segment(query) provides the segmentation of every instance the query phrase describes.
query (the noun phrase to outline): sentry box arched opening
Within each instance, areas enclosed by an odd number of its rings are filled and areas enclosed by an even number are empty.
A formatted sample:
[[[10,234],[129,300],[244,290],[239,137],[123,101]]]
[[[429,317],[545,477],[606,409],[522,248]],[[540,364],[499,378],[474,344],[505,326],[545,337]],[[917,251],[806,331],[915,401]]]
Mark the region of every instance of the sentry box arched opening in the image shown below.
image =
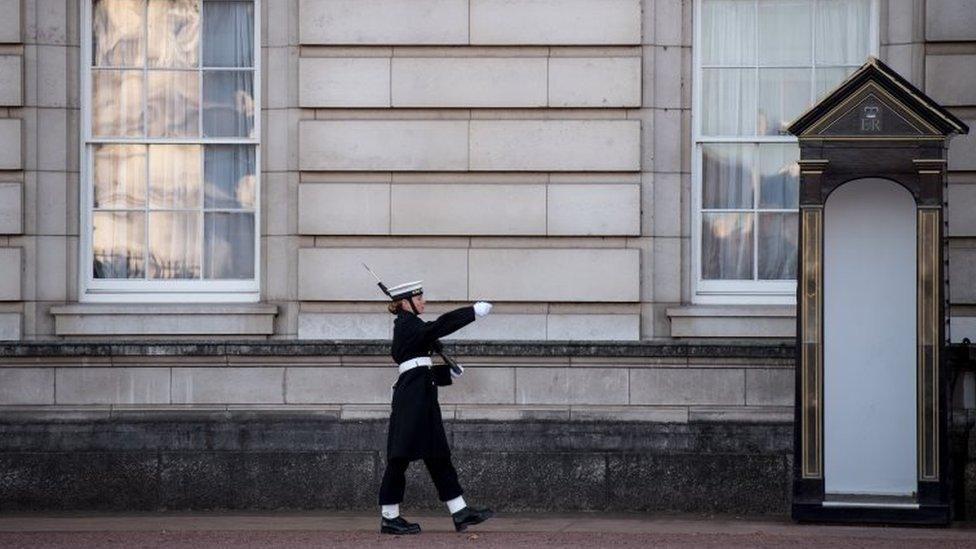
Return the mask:
[[[946,366],[946,285],[943,230],[947,140],[954,134],[967,134],[967,126],[875,58],[871,59],[788,128],[800,143],[800,198],[797,303],[797,362],[794,461],[793,518],[806,521],[946,523],[951,519],[948,461],[948,374]]]

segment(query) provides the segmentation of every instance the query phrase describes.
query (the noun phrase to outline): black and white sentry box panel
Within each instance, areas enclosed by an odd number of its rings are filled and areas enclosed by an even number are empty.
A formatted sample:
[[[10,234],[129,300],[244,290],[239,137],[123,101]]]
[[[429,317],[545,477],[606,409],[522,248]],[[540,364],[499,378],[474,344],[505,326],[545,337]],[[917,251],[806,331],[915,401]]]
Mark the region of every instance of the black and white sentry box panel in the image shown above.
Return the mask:
[[[965,125],[877,59],[872,58],[788,128],[799,139],[800,157],[796,410],[793,518],[805,521],[884,522],[943,524],[950,520],[948,440],[948,375],[946,364],[946,276],[944,266],[944,209],[947,139],[969,131]]]

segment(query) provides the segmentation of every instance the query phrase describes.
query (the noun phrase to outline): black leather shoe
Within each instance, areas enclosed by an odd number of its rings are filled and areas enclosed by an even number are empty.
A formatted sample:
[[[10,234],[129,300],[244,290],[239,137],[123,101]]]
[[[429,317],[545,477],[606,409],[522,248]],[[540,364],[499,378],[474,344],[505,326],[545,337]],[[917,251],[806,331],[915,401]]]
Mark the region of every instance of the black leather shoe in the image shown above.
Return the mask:
[[[421,531],[420,524],[407,522],[401,515],[393,519],[388,519],[384,517],[381,520],[381,533],[386,534],[400,535],[413,534],[419,534]]]
[[[452,514],[455,530],[459,532],[463,531],[469,526],[481,523],[493,516],[493,511],[486,508],[474,508],[467,506],[462,509]]]

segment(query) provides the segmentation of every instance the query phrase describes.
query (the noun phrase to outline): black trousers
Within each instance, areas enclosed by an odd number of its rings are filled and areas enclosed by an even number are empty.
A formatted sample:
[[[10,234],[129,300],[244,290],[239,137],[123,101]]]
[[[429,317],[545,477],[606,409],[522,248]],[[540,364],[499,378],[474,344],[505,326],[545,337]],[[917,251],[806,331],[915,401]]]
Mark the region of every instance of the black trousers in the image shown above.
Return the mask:
[[[462,495],[463,491],[458,481],[457,474],[449,456],[439,458],[427,458],[423,460],[437,490],[440,501],[448,501]],[[391,458],[388,462],[382,481],[379,496],[379,505],[399,504],[403,501],[405,486],[405,473],[410,463],[406,458]]]

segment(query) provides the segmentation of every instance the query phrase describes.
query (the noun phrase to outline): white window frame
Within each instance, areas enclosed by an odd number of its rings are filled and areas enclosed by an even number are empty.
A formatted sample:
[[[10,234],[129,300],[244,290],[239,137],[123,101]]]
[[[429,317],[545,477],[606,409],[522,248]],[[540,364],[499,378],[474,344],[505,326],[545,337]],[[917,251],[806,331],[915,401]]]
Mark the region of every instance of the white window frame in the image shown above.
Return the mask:
[[[78,276],[80,302],[118,303],[136,302],[149,303],[240,302],[260,302],[261,260],[261,104],[261,56],[261,0],[251,0],[254,5],[254,127],[253,138],[209,138],[201,136],[192,138],[93,138],[91,129],[92,15],[93,0],[85,0],[81,2],[82,19],[80,59],[81,119],[79,199],[80,203],[80,226]],[[247,144],[255,146],[254,277],[250,280],[146,280],[94,279],[92,265],[92,247],[93,155],[90,147],[101,143],[166,144]]]
[[[692,153],[691,168],[691,204],[692,236],[691,262],[693,279],[692,303],[714,304],[794,305],[796,301],[796,281],[732,280],[703,280],[701,270],[702,210],[701,206],[702,182],[702,148],[704,143],[741,143],[745,144],[766,143],[798,143],[794,136],[780,136],[760,135],[736,137],[702,137],[700,129],[702,106],[701,28],[702,0],[695,0],[693,19],[693,76],[691,149]],[[870,30],[870,54],[877,57],[880,47],[880,13],[879,0],[871,0]],[[758,225],[754,224],[754,238],[758,238]],[[741,0],[755,2],[758,10],[758,0]],[[815,79],[811,84],[816,89]],[[815,41],[815,32],[812,37]]]

